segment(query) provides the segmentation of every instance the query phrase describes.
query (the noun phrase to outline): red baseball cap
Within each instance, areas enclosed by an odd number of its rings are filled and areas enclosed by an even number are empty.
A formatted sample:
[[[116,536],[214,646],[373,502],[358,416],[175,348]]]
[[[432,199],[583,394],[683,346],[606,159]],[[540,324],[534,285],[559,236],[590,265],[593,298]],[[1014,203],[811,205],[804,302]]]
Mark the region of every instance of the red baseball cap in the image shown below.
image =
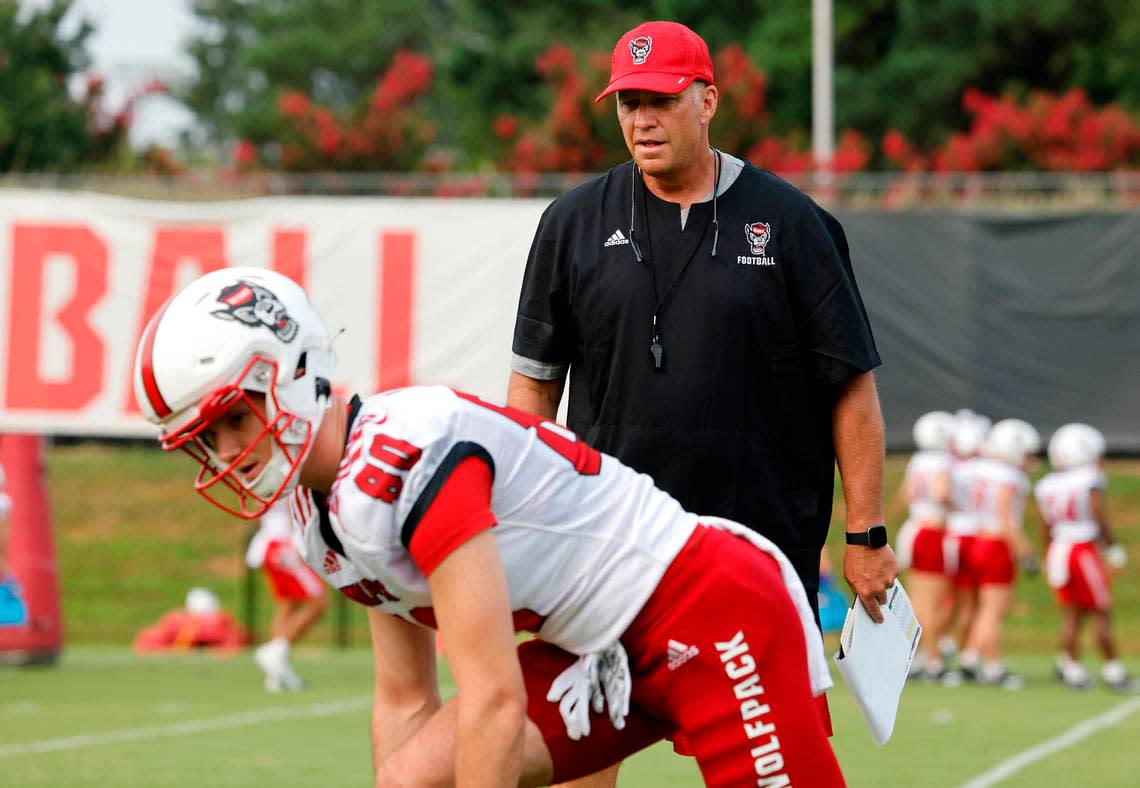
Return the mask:
[[[681,92],[695,80],[714,83],[712,62],[706,42],[692,30],[682,24],[666,21],[654,21],[643,23],[624,34],[616,45],[611,58],[611,78],[606,88],[596,97],[595,102],[619,90],[643,90],[672,94]]]

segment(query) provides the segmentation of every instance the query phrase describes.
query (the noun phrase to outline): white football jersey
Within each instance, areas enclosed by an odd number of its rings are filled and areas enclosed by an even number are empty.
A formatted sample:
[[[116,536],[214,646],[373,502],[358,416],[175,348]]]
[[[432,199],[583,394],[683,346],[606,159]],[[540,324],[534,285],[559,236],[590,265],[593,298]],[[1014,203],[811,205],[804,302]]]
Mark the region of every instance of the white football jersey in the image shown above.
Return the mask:
[[[491,509],[497,523],[492,529],[505,570],[516,628],[529,630],[572,653],[586,654],[614,643],[629,626],[697,525],[697,518],[653,485],[652,479],[583,444],[568,428],[440,386],[395,389],[364,400],[351,426],[343,458],[328,499],[299,487],[290,499],[298,545],[306,562],[349,597],[423,626],[435,626],[428,580],[408,551],[415,528],[453,468],[466,457],[480,457],[492,470]]]
[[[975,516],[979,534],[1000,535],[1002,528],[998,507],[1002,490],[1012,487],[1014,491],[1011,504],[1013,521],[1020,527],[1029,490],[1029,479],[1023,471],[1008,464],[991,458],[979,458],[969,461],[970,467],[963,480],[969,483],[968,494],[962,505]]]
[[[1069,543],[1096,541],[1101,528],[1094,517],[1092,505],[1092,490],[1105,490],[1106,479],[1102,470],[1093,464],[1050,473],[1039,480],[1035,488],[1035,496],[1042,515],[1049,527],[1052,540]]]
[[[935,482],[941,476],[949,476],[954,460],[953,456],[948,452],[935,450],[917,451],[909,460],[905,471],[904,482],[909,508],[909,518],[917,522],[933,520],[942,521],[946,515],[945,503],[935,497]]]
[[[951,469],[951,510],[947,515],[946,530],[950,533],[966,536],[977,535],[979,527],[978,519],[971,502],[974,476],[979,458],[964,460],[954,460]]]

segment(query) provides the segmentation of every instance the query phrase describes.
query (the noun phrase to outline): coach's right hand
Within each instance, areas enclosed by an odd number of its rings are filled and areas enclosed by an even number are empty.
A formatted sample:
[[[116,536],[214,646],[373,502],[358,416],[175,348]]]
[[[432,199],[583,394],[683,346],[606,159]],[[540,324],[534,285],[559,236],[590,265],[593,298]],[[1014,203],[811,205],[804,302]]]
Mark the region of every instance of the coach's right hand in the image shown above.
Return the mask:
[[[898,559],[889,544],[876,549],[859,545],[847,545],[844,554],[844,576],[852,591],[861,601],[867,612],[877,624],[884,621],[880,606],[887,603],[887,592],[899,575]]]

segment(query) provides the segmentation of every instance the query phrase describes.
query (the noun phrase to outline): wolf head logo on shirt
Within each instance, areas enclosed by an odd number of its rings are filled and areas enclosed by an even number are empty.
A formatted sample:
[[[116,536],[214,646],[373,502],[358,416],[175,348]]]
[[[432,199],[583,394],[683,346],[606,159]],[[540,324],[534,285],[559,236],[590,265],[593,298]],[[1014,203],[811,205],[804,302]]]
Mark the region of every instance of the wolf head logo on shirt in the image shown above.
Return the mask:
[[[766,246],[770,239],[771,235],[771,229],[769,224],[765,222],[752,222],[745,225],[746,236],[751,246],[752,255],[764,256]]]

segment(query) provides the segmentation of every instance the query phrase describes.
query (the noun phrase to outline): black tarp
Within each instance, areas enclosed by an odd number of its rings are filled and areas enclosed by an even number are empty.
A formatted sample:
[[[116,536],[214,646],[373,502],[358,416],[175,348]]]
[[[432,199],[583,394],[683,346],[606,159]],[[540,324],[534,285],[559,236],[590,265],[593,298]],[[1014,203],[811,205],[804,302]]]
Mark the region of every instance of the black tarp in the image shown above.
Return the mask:
[[[889,448],[909,448],[915,418],[928,410],[968,407],[996,420],[1015,416],[1033,423],[1046,441],[1053,430],[1069,421],[1085,421],[1104,432],[1112,452],[1140,452],[1140,212],[1108,212],[1029,215],[835,211],[847,232],[856,274],[884,364],[876,373],[886,422]]]

